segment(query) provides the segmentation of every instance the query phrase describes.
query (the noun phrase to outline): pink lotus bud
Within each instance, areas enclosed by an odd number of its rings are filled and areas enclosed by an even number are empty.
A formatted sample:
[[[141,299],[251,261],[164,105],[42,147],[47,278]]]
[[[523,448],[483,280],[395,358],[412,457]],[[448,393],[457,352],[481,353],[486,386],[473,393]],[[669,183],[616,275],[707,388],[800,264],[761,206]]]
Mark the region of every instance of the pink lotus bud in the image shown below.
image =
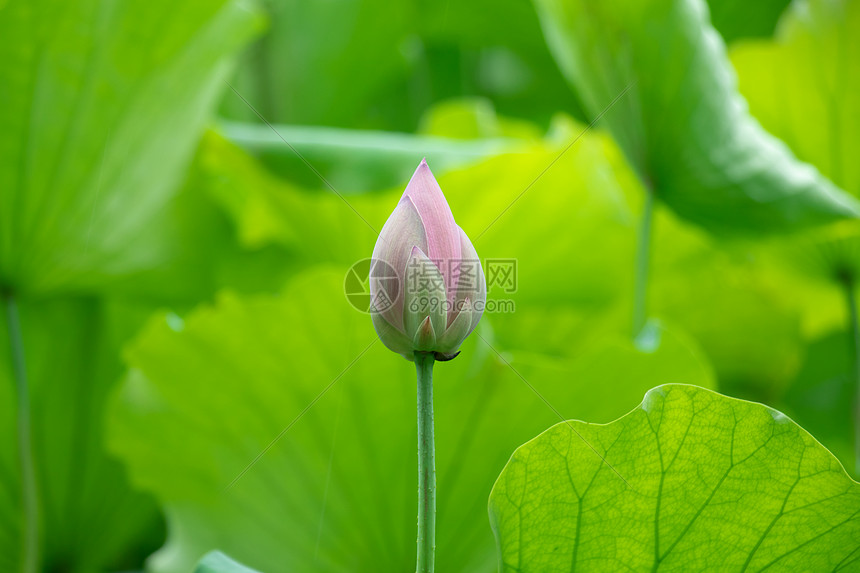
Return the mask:
[[[474,329],[481,317],[486,300],[486,282],[479,258],[468,237],[457,225],[445,198],[426,161],[422,160],[394,211],[383,227],[374,249],[370,275],[370,291],[373,304],[372,318],[375,329],[385,346],[412,361],[415,351],[435,352],[437,360],[448,360],[456,356],[463,341]]]

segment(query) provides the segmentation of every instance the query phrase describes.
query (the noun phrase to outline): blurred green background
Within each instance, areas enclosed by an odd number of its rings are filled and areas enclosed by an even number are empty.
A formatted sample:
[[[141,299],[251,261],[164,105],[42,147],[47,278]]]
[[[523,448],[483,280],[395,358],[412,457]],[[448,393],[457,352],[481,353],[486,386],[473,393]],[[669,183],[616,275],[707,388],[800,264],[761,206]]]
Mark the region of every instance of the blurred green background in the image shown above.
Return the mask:
[[[458,359],[436,367],[439,571],[494,572],[497,555],[485,512],[491,486],[515,448],[559,420],[511,368],[509,363],[565,417],[607,423],[635,407],[649,387],[677,381],[778,407],[814,435],[857,479],[852,406],[858,384],[856,283],[860,275],[860,162],[860,8],[857,1],[634,0],[594,4],[577,0],[429,2],[365,0],[157,0],[149,2],[0,0],[0,280],[7,320],[0,330],[0,571],[27,571],[26,467],[35,470],[39,571],[189,571],[204,553],[216,548],[264,571],[409,571],[414,562],[415,435],[413,366],[378,344],[369,318],[349,305],[342,288],[348,267],[371,254],[377,235],[415,167],[425,155],[456,216],[482,258],[517,259],[517,292],[490,287],[489,298],[514,300],[515,313],[488,313]],[[20,456],[21,412],[31,414],[33,464]],[[24,385],[31,404],[20,406]]]

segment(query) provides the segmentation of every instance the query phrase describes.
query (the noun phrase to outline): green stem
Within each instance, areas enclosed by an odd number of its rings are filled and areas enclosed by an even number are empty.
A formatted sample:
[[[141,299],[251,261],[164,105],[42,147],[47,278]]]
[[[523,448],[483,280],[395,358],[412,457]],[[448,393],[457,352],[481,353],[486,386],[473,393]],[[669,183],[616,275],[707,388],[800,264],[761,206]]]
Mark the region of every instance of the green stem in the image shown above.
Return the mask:
[[[39,509],[31,431],[30,408],[29,393],[20,324],[20,320],[17,303],[13,295],[6,293],[5,298],[8,330],[17,397],[17,417],[19,453],[21,468],[24,531],[22,573],[35,573],[38,569],[39,533]]]
[[[855,454],[855,472],[860,476],[860,318],[858,318],[858,309],[854,286],[854,281],[849,278],[844,281],[846,297],[848,306],[851,332],[853,339],[853,349],[854,383],[855,387],[854,406],[854,426],[855,434],[854,438]]]
[[[418,515],[417,560],[416,573],[433,573],[435,561],[436,480],[433,410],[432,374],[434,361],[434,353],[415,351],[415,359],[417,374],[418,453]]]
[[[646,188],[644,205],[639,230],[637,248],[634,290],[633,323],[633,336],[634,340],[640,333],[647,322],[647,294],[650,254],[651,232],[654,202],[654,194],[652,190]]]

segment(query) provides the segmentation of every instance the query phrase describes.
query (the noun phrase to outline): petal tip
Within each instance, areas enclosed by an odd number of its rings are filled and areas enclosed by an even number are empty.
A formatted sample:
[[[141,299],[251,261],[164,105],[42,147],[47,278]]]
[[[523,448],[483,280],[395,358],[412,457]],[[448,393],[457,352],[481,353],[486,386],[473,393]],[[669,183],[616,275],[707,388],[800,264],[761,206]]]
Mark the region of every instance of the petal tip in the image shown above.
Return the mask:
[[[413,338],[413,345],[415,350],[422,351],[430,351],[436,346],[436,335],[430,317],[426,317],[418,328]]]

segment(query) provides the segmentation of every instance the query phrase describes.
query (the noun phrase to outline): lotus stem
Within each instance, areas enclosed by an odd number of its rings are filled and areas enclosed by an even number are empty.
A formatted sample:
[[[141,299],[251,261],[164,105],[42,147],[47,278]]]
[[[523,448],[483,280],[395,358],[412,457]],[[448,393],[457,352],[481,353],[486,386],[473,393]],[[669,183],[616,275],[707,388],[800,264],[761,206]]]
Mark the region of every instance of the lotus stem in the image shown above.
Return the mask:
[[[853,364],[854,394],[854,439],[855,471],[856,475],[860,475],[860,318],[858,318],[858,308],[853,278],[847,276],[843,281],[849,314],[849,322],[853,345],[853,353],[852,360]]]
[[[36,573],[39,568],[39,508],[32,440],[30,401],[18,307],[14,295],[7,293],[3,297],[5,301],[8,331],[17,399],[17,420],[19,457],[21,468],[21,482],[23,506],[23,558],[21,562],[21,573]]]
[[[639,228],[637,247],[634,290],[633,319],[633,336],[635,340],[645,325],[648,317],[647,304],[647,296],[649,272],[652,221],[653,217],[654,197],[653,190],[646,188],[644,205]]]
[[[432,375],[435,356],[433,352],[414,352],[417,375],[418,456],[418,513],[417,536],[417,558],[416,573],[433,573],[435,562],[436,483],[433,408]]]

